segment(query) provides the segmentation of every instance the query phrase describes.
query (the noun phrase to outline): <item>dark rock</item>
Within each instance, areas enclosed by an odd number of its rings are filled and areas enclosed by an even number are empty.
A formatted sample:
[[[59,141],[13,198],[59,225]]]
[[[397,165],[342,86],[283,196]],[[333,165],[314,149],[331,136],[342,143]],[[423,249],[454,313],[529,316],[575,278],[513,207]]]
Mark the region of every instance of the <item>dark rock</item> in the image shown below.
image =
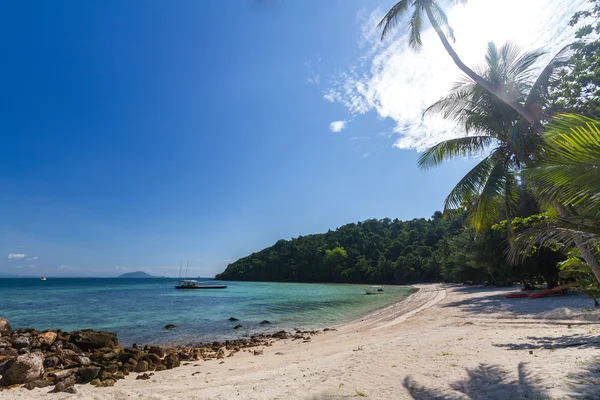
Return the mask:
[[[117,372],[114,374],[114,378],[118,380],[125,379],[125,374],[122,372]]]
[[[118,371],[119,367],[115,363],[104,366],[104,371],[106,371],[110,373],[115,373]]]
[[[156,346],[152,346],[148,351],[149,353],[158,355],[161,358],[165,356],[165,351],[163,348]]]
[[[147,374],[148,373],[144,373],[139,375],[136,377],[136,380],[147,380],[151,378],[151,375]]]
[[[134,370],[134,372],[139,372],[137,373],[145,372],[149,370],[149,364],[147,361],[143,360],[140,360]]]
[[[43,361],[43,357],[42,353],[36,352],[35,353],[25,354],[9,360],[0,367],[0,375],[2,375],[2,379],[0,381],[0,386],[7,386],[17,384],[22,384],[40,379],[44,372]]]
[[[260,322],[261,325],[270,324],[271,322],[267,320],[264,320]]]
[[[164,329],[172,329],[176,327],[176,326],[172,324],[168,324],[164,326]]]
[[[82,366],[86,366],[90,364],[91,364],[91,362],[90,358],[80,355],[79,355],[74,358],[75,363],[76,362]]]
[[[98,380],[100,379],[96,379],[92,381],[91,384],[97,387],[111,387],[115,385],[116,381],[113,379],[109,379],[102,381]]]
[[[77,347],[78,346],[74,344],[69,342],[67,342],[63,344],[61,348],[65,350],[68,350],[73,352],[77,354],[81,353],[81,349]]]
[[[44,379],[41,379],[30,382],[29,382],[23,385],[23,388],[30,390],[32,390],[35,388],[42,388],[46,387],[50,385],[50,382]]]
[[[234,317],[230,317],[229,320],[230,321],[234,322],[235,321],[240,321],[238,319]]]
[[[102,331],[84,330],[79,330],[71,333],[69,342],[79,347],[81,350],[88,351],[94,349],[98,349],[106,347],[113,348],[118,344],[116,334]]]
[[[17,352],[21,355],[23,354],[27,354],[31,352],[30,351],[28,348],[22,348]]]
[[[43,364],[44,367],[47,368],[51,368],[57,366],[60,362],[60,361],[59,357],[55,356],[51,356],[49,357],[44,359]]]
[[[17,350],[10,348],[12,349],[7,349],[0,351],[0,356],[7,357],[15,357],[19,355]]]
[[[8,335],[12,332],[10,323],[7,319],[1,318],[0,319],[0,336]]]
[[[253,356],[262,355],[263,355],[264,351],[262,350],[254,350],[253,354],[255,355]]]
[[[66,392],[66,390],[73,387],[74,383],[64,381],[56,384],[51,392],[54,393]]]
[[[180,361],[176,355],[174,354],[170,354],[165,357],[164,362],[164,364],[168,370],[169,369],[175,368],[180,366]]]
[[[236,329],[236,330],[242,328],[242,325],[238,325],[240,324],[237,325],[233,328]]]
[[[57,370],[52,372],[48,374],[48,376],[53,377],[55,382],[61,381],[66,379],[76,374],[77,370],[75,369],[68,369],[64,370]]]
[[[18,336],[12,341],[12,345],[15,349],[19,349],[27,347],[29,347],[31,344],[29,337],[23,336]]]
[[[78,382],[83,384],[88,383],[95,379],[99,375],[100,371],[100,367],[92,366],[86,366],[88,367],[83,367],[78,369],[77,374]]]
[[[166,365],[164,365],[160,364],[162,365],[157,365],[155,370],[158,372],[159,371],[163,371],[167,369]]]
[[[101,371],[98,376],[98,380],[99,379],[102,381],[113,379],[115,379],[113,373],[106,371]]]

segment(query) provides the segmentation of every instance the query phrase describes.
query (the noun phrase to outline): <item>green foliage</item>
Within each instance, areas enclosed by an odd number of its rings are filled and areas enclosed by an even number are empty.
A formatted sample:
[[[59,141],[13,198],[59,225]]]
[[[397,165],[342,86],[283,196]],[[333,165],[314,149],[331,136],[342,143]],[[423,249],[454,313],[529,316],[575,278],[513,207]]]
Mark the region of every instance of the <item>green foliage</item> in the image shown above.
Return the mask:
[[[447,238],[461,233],[463,217],[459,216],[445,220],[441,219],[441,213],[436,212],[431,219],[416,219],[409,221],[392,220],[388,218],[380,220],[375,219],[344,225],[336,230],[321,234],[302,236],[288,241],[280,240],[274,245],[261,251],[240,259],[228,266],[217,278],[232,280],[320,282],[359,282],[406,283],[421,281],[439,281],[441,277],[441,267],[446,261],[448,250],[444,248]]]
[[[571,27],[578,25],[583,21],[587,22],[590,18],[595,21],[580,26],[575,37],[586,40],[580,40],[572,45],[574,52],[566,67],[561,70],[559,77],[552,85],[552,91],[551,95],[555,112],[568,113],[574,113],[594,118],[600,119],[600,40],[597,36],[593,41],[587,37],[592,34],[600,35],[600,0],[589,0],[593,5],[592,9],[576,12],[570,22]]]
[[[578,282],[582,291],[592,298],[596,306],[600,305],[597,300],[600,296],[600,286],[590,267],[586,263],[582,262],[581,258],[572,253],[569,256],[567,260],[560,265],[560,273],[562,278]]]

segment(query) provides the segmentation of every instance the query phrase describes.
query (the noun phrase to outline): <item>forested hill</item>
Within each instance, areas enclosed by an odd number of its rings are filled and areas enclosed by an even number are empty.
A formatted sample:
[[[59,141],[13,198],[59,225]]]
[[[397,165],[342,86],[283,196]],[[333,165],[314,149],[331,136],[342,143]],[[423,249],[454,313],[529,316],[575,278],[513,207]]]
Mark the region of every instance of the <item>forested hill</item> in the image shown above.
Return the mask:
[[[420,281],[435,281],[441,279],[441,269],[446,260],[448,239],[462,231],[462,219],[453,219],[443,220],[441,212],[436,212],[431,219],[416,219],[409,221],[392,220],[388,218],[378,220],[372,219],[361,222],[348,224],[328,233],[303,236],[289,240],[280,240],[272,246],[238,260],[227,267],[225,271],[217,275],[216,279],[229,280],[316,282],[352,282],[405,283]]]

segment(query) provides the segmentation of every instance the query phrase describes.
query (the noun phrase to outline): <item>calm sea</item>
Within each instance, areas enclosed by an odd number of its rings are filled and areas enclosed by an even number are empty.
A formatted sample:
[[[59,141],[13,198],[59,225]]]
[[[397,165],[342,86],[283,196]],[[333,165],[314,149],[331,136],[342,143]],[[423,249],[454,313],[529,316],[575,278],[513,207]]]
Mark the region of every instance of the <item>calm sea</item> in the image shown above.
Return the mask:
[[[414,290],[408,287],[386,286],[384,295],[364,295],[365,285],[272,283],[248,282],[226,282],[229,288],[221,290],[201,290],[183,291],[174,289],[176,279],[159,279],[49,278],[46,282],[38,279],[0,279],[0,316],[9,319],[14,327],[32,327],[38,329],[61,329],[66,331],[88,328],[116,332],[121,343],[128,345],[135,343],[186,343],[241,338],[261,331],[297,328],[303,329],[324,327],[358,318],[367,313],[406,298]],[[172,330],[162,329],[168,323],[176,325]],[[264,319],[271,321],[271,325],[259,325]],[[232,316],[238,318],[239,322],[227,321]],[[244,327],[234,331],[235,324],[240,324]],[[210,280],[210,285],[224,282]]]

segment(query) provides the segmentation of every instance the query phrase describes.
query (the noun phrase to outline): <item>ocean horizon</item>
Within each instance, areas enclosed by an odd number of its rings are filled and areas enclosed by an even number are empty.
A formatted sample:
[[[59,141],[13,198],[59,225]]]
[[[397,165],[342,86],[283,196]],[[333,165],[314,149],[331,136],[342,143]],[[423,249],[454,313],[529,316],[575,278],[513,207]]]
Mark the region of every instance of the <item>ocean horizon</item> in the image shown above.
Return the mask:
[[[284,329],[317,329],[350,321],[409,297],[416,289],[406,286],[385,286],[385,295],[367,296],[364,290],[370,285],[318,283],[228,282],[205,278],[212,283],[228,285],[228,289],[181,291],[174,288],[178,278],[50,278],[45,281],[34,278],[0,278],[0,316],[11,321],[13,327],[43,329],[58,329],[69,331],[89,328],[117,333],[120,343],[126,345],[137,344],[187,344],[244,338],[254,334]],[[166,324],[176,325],[174,329],[163,329]],[[239,321],[228,321],[231,316]],[[259,324],[266,319],[270,324]],[[243,326],[234,330],[238,324]]]

